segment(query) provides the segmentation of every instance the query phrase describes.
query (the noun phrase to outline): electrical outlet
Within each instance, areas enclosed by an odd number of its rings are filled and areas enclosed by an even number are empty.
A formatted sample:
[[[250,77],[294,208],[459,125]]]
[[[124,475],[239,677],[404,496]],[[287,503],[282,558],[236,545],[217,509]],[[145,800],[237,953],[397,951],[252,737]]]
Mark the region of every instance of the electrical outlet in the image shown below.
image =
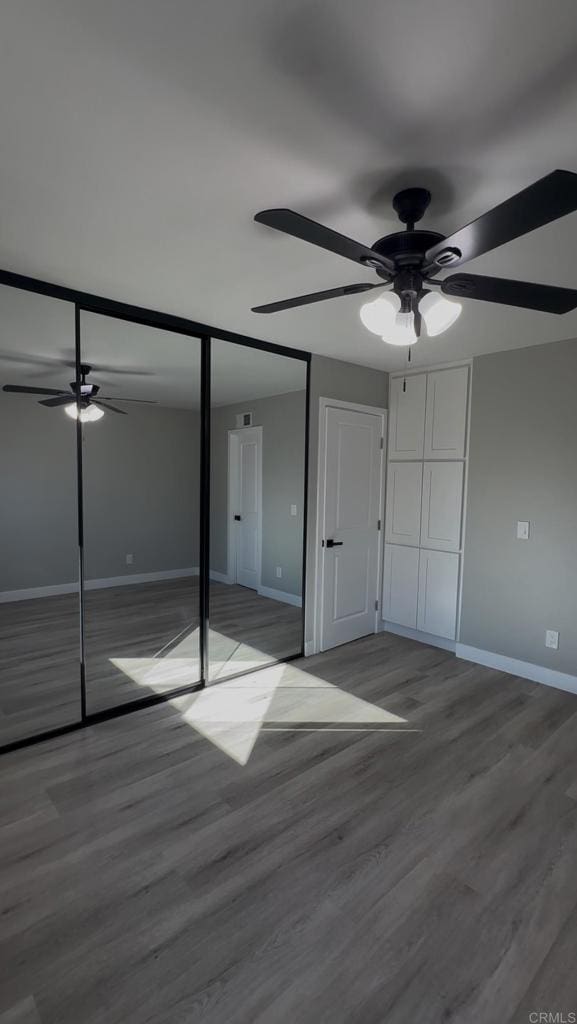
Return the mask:
[[[127,554],[126,555],[126,565],[132,565],[134,562],[134,555],[131,553]]]
[[[559,646],[559,632],[554,630],[547,630],[545,638],[545,646],[552,649],[557,650]]]
[[[529,540],[529,532],[530,526],[529,522],[523,521],[517,521],[517,539],[524,540]]]
[[[275,572],[276,570],[276,577],[278,578],[282,578],[282,567],[278,566],[277,566]]]
[[[290,509],[290,515],[293,516],[297,516],[297,505],[295,504],[291,504]]]

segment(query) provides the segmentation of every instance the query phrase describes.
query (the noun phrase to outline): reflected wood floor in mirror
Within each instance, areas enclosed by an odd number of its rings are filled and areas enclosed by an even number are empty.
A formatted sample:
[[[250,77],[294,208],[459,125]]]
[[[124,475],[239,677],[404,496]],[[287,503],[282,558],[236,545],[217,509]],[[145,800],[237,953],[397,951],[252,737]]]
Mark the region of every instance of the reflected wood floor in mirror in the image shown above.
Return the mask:
[[[86,671],[88,712],[97,711],[198,681],[198,579],[183,579],[90,591],[86,595]],[[0,605],[0,642],[4,659],[0,671],[0,744],[78,720],[80,715],[78,653],[78,603],[75,595],[65,595]],[[301,647],[301,609],[266,598],[247,588],[211,582],[211,676],[213,680],[300,652]]]
[[[4,757],[0,816],[0,1024],[362,1024],[526,1024],[534,1009],[571,1010],[577,1001],[573,951],[577,940],[577,697],[459,660],[449,653],[384,633],[254,677],[271,680],[271,705],[244,767],[183,717],[188,701],[152,708]],[[277,729],[275,703],[279,689],[325,702],[325,720],[315,727]],[[404,720],[386,727],[363,729],[358,713],[348,716],[346,697]],[[205,700],[224,692],[223,720],[232,683],[205,691]]]

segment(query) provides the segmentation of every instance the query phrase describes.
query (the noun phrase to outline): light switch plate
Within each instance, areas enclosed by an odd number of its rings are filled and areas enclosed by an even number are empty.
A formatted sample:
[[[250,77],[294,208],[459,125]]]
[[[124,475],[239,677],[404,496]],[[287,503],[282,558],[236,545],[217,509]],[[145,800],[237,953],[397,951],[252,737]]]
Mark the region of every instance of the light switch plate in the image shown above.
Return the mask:
[[[554,630],[546,630],[545,646],[552,649],[557,650],[559,646],[559,632]]]
[[[525,521],[517,521],[517,539],[524,540],[529,540],[529,530],[530,526],[529,522]]]
[[[295,504],[291,504],[290,509],[290,515],[292,516],[296,516],[297,514],[297,505]]]

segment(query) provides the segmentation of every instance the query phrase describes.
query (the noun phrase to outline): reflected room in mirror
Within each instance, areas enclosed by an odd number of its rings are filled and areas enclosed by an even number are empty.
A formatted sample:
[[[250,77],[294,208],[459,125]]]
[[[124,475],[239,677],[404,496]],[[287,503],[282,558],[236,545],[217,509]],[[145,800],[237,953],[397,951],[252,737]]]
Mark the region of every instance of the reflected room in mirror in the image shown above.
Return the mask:
[[[198,339],[90,312],[81,311],[81,362],[90,368],[86,379],[99,388],[94,401],[101,417],[83,424],[84,572],[85,667],[87,710],[91,713],[195,684],[201,679],[199,652],[199,575],[200,343]]]
[[[75,338],[74,307],[70,303],[0,285],[0,652],[0,747],[78,721],[81,717],[79,567],[75,423],[65,411],[75,403]],[[53,407],[50,403],[63,395],[63,407]]]
[[[301,653],[303,640],[302,601],[305,474],[306,391],[307,365],[300,360],[213,339],[211,366],[211,495],[210,524],[209,679],[212,683]]]

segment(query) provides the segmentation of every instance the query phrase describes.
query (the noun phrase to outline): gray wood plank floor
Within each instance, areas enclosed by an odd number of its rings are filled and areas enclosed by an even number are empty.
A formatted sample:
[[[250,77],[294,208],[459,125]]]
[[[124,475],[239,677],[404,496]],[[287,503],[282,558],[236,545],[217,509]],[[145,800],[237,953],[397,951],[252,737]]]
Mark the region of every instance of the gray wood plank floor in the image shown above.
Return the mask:
[[[186,698],[3,757],[0,763],[0,1024],[440,1024],[518,1024],[538,1010],[577,1011],[575,959],[577,887],[577,697],[466,663],[445,652],[384,633],[249,679],[205,690],[206,715],[198,698]],[[257,721],[244,764],[234,759],[227,745],[233,732]]]
[[[88,712],[94,712],[196,682],[199,678],[198,619],[198,579],[177,580],[89,591],[86,596],[86,676]],[[79,639],[78,598],[73,594],[0,605],[0,745],[79,720],[80,714]],[[301,609],[266,598],[246,588],[212,582],[210,588],[210,647],[211,678],[218,679],[301,651]],[[157,663],[145,664],[155,658]]]

